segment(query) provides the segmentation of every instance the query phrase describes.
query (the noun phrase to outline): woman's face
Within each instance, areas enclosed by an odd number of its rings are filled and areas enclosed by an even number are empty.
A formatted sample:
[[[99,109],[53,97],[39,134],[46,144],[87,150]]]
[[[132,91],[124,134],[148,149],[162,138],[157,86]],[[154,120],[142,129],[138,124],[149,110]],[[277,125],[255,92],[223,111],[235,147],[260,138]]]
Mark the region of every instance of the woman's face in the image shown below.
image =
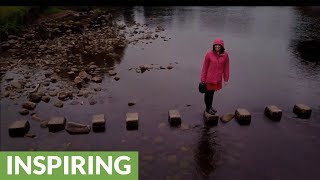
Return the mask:
[[[221,48],[221,45],[216,44],[215,46],[214,44],[214,49],[216,52],[220,52]]]

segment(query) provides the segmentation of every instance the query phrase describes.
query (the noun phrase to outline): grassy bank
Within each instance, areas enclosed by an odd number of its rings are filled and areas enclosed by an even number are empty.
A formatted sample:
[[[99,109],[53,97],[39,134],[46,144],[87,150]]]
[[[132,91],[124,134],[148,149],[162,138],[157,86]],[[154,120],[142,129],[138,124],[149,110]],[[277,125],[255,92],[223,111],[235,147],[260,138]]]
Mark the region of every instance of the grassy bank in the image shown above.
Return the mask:
[[[77,6],[63,7],[55,6],[39,7],[17,6],[3,6],[1,7],[0,8],[0,40],[5,38],[8,34],[14,34],[18,33],[25,24],[28,23],[38,17],[40,14],[45,16],[60,12],[64,10],[84,11],[88,11],[94,8],[93,6]]]

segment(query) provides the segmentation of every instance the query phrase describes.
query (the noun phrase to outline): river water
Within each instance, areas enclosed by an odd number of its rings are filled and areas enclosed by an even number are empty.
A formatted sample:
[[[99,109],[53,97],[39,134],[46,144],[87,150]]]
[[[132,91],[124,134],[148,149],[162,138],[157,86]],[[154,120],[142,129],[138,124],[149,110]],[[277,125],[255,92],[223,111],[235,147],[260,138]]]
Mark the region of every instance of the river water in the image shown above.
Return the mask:
[[[107,132],[73,136],[63,132],[52,134],[41,128],[27,116],[23,117],[17,113],[20,104],[8,99],[1,99],[1,150],[139,150],[140,179],[256,179],[320,179],[318,168],[320,145],[320,58],[317,51],[320,44],[320,17],[317,10],[292,7],[136,7],[126,9],[123,20],[145,23],[154,28],[160,25],[166,30],[158,35],[165,36],[168,41],[161,39],[148,44],[131,44],[127,47],[121,60],[115,64],[115,69],[121,79],[118,82],[107,76],[102,83],[102,91],[97,95],[98,103],[92,106],[88,104],[73,106],[66,104],[63,108],[59,109],[42,102],[38,105],[36,111],[41,117],[47,118],[61,114],[71,121],[90,124],[92,115],[103,112],[107,118]],[[199,93],[197,88],[204,56],[207,50],[211,48],[213,39],[218,37],[223,39],[230,58],[230,84],[214,95],[214,106],[220,115],[231,112],[240,107],[248,109],[252,114],[251,126],[241,126],[234,120],[225,124],[219,122],[218,126],[209,128],[203,125],[202,114],[204,108],[203,95]],[[35,133],[38,138],[9,138],[7,128],[12,121],[19,119],[29,119],[31,124],[30,132]],[[297,119],[292,112],[293,105],[297,103],[307,103],[313,110],[311,119],[306,120]],[[283,119],[279,122],[273,122],[263,116],[265,105],[274,104],[283,109]],[[178,109],[182,116],[183,128],[172,128],[168,126],[167,114],[170,109]],[[126,131],[125,116],[126,112],[139,112],[139,130],[133,131]],[[153,69],[144,73],[137,73],[133,70],[127,70],[145,64],[150,64],[166,66],[171,64],[174,68],[170,70]],[[132,99],[138,103],[131,107],[126,104]]]

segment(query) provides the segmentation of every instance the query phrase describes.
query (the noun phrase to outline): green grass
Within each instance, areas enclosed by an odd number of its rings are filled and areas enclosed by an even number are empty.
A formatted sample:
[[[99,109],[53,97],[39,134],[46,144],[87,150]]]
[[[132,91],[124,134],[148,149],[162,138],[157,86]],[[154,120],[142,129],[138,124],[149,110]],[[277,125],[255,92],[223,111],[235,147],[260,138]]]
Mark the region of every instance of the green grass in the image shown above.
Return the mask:
[[[24,18],[27,13],[28,13],[29,7],[19,6],[4,6],[0,7],[0,33],[9,32],[16,32],[23,26],[24,22]]]

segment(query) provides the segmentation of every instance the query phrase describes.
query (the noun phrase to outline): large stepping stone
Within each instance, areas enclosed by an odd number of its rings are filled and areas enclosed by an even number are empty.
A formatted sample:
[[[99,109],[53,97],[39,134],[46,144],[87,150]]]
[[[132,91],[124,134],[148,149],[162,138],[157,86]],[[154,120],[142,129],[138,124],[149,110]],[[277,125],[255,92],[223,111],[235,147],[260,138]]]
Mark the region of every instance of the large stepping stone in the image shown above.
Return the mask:
[[[49,132],[56,132],[61,131],[65,129],[66,122],[66,118],[64,117],[52,117],[49,121],[47,125],[47,126],[49,130]]]
[[[28,121],[26,120],[18,120],[20,121],[16,121],[12,123],[9,127],[8,132],[9,130],[9,136],[14,137],[24,137],[27,132],[29,131],[30,127],[30,125]]]
[[[205,111],[204,110],[203,117],[204,121],[206,125],[215,126],[217,125],[219,120],[219,116],[218,115],[214,115],[210,114]]]
[[[178,110],[169,110],[168,115],[168,120],[171,126],[179,126],[181,123],[181,116]]]
[[[101,132],[105,131],[105,122],[106,124],[105,115],[103,114],[96,114],[98,115],[93,115],[92,123],[92,127],[94,132]]]
[[[243,108],[240,108],[236,110],[235,113],[235,117],[239,124],[242,125],[249,125],[251,122],[251,115],[249,111]]]
[[[90,133],[91,129],[89,125],[86,125],[78,123],[72,122],[68,122],[66,125],[65,130],[70,134],[86,134]]]
[[[280,121],[282,116],[282,110],[276,106],[274,105],[270,105],[266,107],[264,113],[269,119],[276,121]]]
[[[294,113],[299,117],[297,118],[305,119],[309,119],[311,117],[312,109],[308,106],[304,104],[295,104],[293,109],[293,113]]]
[[[128,130],[133,130],[138,129],[138,122],[139,120],[138,113],[127,113],[126,116],[126,126]]]

